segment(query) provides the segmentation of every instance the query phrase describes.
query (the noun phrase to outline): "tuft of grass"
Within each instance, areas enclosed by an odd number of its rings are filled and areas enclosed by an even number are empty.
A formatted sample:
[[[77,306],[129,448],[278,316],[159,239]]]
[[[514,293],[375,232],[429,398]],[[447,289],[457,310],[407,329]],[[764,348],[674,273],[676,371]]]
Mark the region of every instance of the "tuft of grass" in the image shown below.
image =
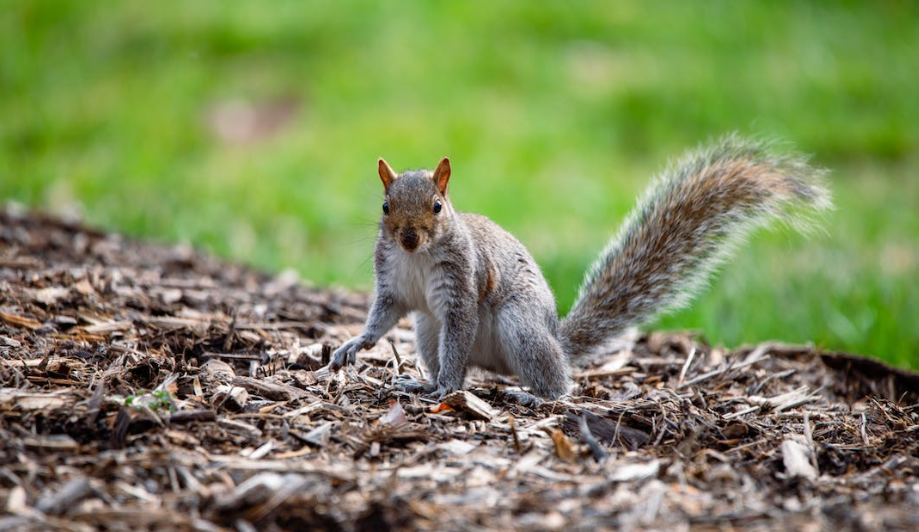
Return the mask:
[[[137,394],[133,394],[126,397],[124,403],[127,407],[140,409],[149,408],[153,411],[159,413],[174,413],[176,409],[174,404],[175,398],[170,392],[164,389],[159,389],[151,392],[140,390]]]
[[[90,223],[164,241],[189,241],[224,256],[274,271],[292,266],[313,282],[367,289],[372,281],[369,263],[381,193],[374,169],[376,158],[383,155],[397,168],[429,166],[449,154],[455,169],[451,192],[458,208],[488,215],[520,238],[541,263],[564,311],[571,303],[582,273],[624,217],[651,175],[687,148],[728,131],[788,139],[829,169],[838,208],[825,222],[826,234],[809,240],[784,232],[757,235],[692,308],[661,320],[656,326],[697,328],[714,341],[733,345],[775,338],[873,354],[900,364],[919,367],[919,217],[916,212],[919,135],[919,53],[919,8],[904,2],[775,3],[654,1],[557,3],[510,1],[488,4],[411,1],[277,2],[201,0],[193,3],[13,0],[0,13],[0,196],[54,212],[78,207]],[[220,122],[243,123],[247,117],[265,121],[247,134],[222,132]]]

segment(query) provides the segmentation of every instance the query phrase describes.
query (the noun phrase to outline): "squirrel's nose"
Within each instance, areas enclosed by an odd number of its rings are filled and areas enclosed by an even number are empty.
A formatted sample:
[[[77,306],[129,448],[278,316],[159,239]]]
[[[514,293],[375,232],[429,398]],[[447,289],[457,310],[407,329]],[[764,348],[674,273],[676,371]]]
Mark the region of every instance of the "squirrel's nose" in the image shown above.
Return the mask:
[[[418,247],[419,243],[419,236],[417,232],[413,229],[406,229],[401,232],[400,238],[403,248],[409,251],[414,251]]]

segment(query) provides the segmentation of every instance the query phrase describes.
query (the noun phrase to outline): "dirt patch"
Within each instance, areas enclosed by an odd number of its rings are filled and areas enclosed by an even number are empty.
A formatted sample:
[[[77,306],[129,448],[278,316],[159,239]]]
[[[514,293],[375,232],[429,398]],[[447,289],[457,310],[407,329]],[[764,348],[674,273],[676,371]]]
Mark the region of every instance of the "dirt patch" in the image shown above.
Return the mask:
[[[399,372],[418,377],[409,322],[404,322],[352,367],[333,375],[322,369],[330,348],[359,331],[367,296],[305,287],[290,275],[271,276],[210,258],[187,248],[143,244],[35,214],[0,212],[0,529],[7,530],[219,531],[224,530],[919,530],[919,377],[867,359],[772,343],[730,351],[712,347],[690,334],[633,335],[599,359],[577,368],[575,394],[562,401],[525,406],[531,399],[510,379],[474,374],[467,390],[439,404],[391,386]]]

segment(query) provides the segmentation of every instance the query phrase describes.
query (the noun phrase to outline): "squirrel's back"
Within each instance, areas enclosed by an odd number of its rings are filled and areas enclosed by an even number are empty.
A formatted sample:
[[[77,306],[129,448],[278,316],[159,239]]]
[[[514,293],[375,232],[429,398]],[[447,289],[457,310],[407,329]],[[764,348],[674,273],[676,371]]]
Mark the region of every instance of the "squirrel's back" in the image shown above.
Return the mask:
[[[541,307],[546,309],[546,321],[556,328],[557,315],[554,297],[537,263],[523,244],[518,241],[513,235],[485,216],[469,213],[458,213],[468,230],[479,258],[479,266],[476,271],[479,276],[480,300],[488,304],[499,305],[515,298],[539,298]]]
[[[809,215],[831,207],[830,196],[821,179],[823,171],[809,167],[803,157],[776,155],[768,145],[728,136],[711,146],[691,153],[662,174],[588,273],[576,302],[561,326],[562,339],[570,356],[589,352],[629,326],[684,305],[708,280],[711,274],[750,231],[778,219],[800,227],[806,227]]]

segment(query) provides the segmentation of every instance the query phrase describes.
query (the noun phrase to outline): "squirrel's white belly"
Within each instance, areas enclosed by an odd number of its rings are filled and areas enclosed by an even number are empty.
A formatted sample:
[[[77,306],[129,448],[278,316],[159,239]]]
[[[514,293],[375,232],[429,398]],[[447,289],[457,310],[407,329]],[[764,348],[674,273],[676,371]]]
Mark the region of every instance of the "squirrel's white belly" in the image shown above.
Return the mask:
[[[514,372],[508,363],[507,351],[500,339],[496,318],[493,309],[480,307],[479,314],[479,322],[475,340],[470,355],[470,364],[500,374],[510,374]],[[441,324],[440,319],[427,310],[421,312],[435,327],[439,328]],[[436,342],[432,347],[436,348]],[[419,349],[423,348],[419,345]]]
[[[429,299],[429,289],[433,262],[429,257],[418,254],[397,253],[393,261],[393,266],[390,271],[391,281],[396,291],[404,302],[412,311],[422,311],[430,314]]]

